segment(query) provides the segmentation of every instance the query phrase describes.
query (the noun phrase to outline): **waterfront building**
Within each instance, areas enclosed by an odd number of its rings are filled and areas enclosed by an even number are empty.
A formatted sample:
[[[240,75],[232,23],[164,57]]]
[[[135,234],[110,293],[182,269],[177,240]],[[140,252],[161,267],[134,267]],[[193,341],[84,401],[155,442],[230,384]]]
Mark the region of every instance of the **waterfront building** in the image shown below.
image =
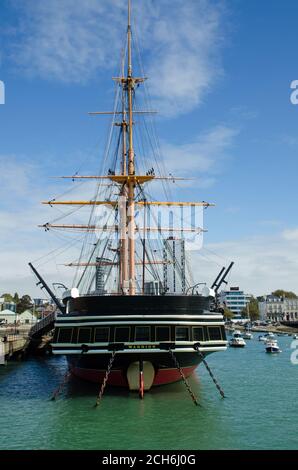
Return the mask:
[[[18,321],[18,316],[15,311],[14,313],[12,310],[7,309],[5,310],[0,311],[0,323],[11,324],[13,324]]]
[[[16,303],[14,302],[6,302],[5,299],[0,299],[1,300],[3,300],[3,302],[0,301],[0,306],[1,310],[9,310],[15,313],[16,311]]]
[[[289,298],[285,298],[283,302],[283,320],[286,321],[297,321],[298,319],[298,298],[291,299]]]
[[[274,322],[278,322],[282,320],[283,316],[283,299],[271,294],[266,296],[259,298],[258,299],[260,318],[263,322],[269,320]]]
[[[18,320],[20,324],[35,324],[37,320],[36,316],[29,310],[27,310],[25,311],[19,315],[18,316]]]
[[[230,287],[230,290],[225,291],[221,291],[220,296],[220,303],[225,307],[229,309],[234,315],[234,320],[242,319],[241,313],[247,306],[251,298],[251,295],[247,294],[246,295],[242,289],[241,291],[239,287]]]
[[[298,298],[293,298],[293,299],[275,296],[271,294],[258,299],[259,303],[260,318],[264,321],[271,321],[275,322],[286,321],[298,321]]]

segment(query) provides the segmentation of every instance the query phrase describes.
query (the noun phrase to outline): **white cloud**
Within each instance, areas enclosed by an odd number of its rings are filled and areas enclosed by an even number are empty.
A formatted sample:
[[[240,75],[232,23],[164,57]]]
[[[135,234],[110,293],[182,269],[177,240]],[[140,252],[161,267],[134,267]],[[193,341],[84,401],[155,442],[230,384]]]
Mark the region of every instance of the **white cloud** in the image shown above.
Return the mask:
[[[83,83],[96,76],[100,76],[102,69],[113,68],[118,61],[125,33],[126,17],[126,0],[85,0],[81,2],[74,0],[29,0],[25,2],[18,0],[12,0],[19,17],[19,24],[10,40],[12,45],[10,57],[22,72],[45,79],[76,83]],[[174,115],[191,110],[202,102],[204,94],[215,84],[216,80],[222,73],[219,57],[219,50],[223,35],[221,30],[223,8],[207,0],[165,0],[159,1],[147,0],[140,3],[135,2],[134,9],[137,26],[144,50],[144,68],[150,79],[150,89],[154,102],[158,99],[158,107],[164,114]]]
[[[226,126],[218,126],[198,136],[192,142],[179,145],[170,144],[166,142],[162,143],[162,153],[165,159],[165,164],[168,170],[173,173],[186,176],[190,174],[203,175],[202,187],[214,183],[214,178],[206,175],[215,174],[219,172],[221,168],[221,164],[222,160],[228,158],[227,152],[230,151],[238,132],[237,130]]]
[[[294,228],[296,229],[290,229],[284,230],[282,234],[284,239],[288,241],[298,242],[298,228]]]
[[[46,258],[47,253],[64,246],[70,242],[76,241],[81,235],[53,233],[44,233],[43,229],[37,227],[38,224],[42,224],[61,214],[61,211],[39,204],[43,200],[47,200],[48,194],[54,194],[66,188],[46,176],[39,167],[24,157],[0,155],[0,163],[2,170],[0,192],[0,294],[7,291],[24,293],[28,292],[40,296],[40,289],[35,287],[35,279],[28,266],[28,262],[38,260],[37,265],[41,265],[41,271],[49,282],[62,278],[70,284],[73,272],[68,268],[59,265],[68,260],[72,261],[77,255],[72,248],[65,252],[62,257],[52,255]],[[89,195],[89,199],[95,190],[88,185],[80,187],[80,195]],[[79,187],[74,184],[74,200]],[[62,213],[66,212],[70,209],[65,209]]]
[[[298,283],[297,279],[298,267],[297,246],[295,243],[298,237],[290,242],[284,238],[283,232],[274,236],[258,236],[220,243],[208,244],[206,235],[206,250],[203,249],[201,254],[196,254],[194,260],[194,265],[196,268],[196,278],[204,281],[207,277],[208,282],[212,282],[219,271],[220,266],[227,266],[230,261],[234,261],[235,264],[228,279],[230,286],[238,285],[247,292],[256,295],[260,295],[271,292],[279,288],[290,290],[298,293]],[[219,256],[217,257],[212,254],[215,251]],[[208,249],[212,250],[211,254]]]

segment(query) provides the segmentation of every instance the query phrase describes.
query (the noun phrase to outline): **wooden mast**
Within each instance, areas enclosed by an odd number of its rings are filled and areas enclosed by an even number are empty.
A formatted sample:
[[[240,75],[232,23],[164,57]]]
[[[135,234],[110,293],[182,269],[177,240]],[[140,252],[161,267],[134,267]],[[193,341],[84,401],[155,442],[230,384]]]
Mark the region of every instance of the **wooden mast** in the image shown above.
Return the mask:
[[[128,24],[127,31],[128,53],[128,58],[127,79],[126,84],[128,107],[128,116],[129,120],[128,131],[128,175],[131,176],[135,174],[134,150],[133,145],[133,95],[134,81],[132,75],[132,61],[131,12],[131,0],[128,0]],[[135,215],[134,192],[135,185],[133,179],[129,179],[127,183],[127,191],[128,197],[127,212],[128,234],[129,274],[129,295],[135,295],[135,239],[134,241],[135,233],[135,221],[134,219]]]
[[[127,217],[126,210],[127,189],[127,185],[123,185],[121,193],[122,198],[119,209],[121,230],[120,235],[120,257],[119,261],[120,269],[119,276],[120,274],[120,293],[126,293],[126,285],[128,285],[128,254],[127,231]],[[122,120],[121,124],[122,138],[122,163],[121,174],[126,177],[127,174],[127,127],[126,104],[126,94],[124,85],[122,83]],[[125,53],[123,53],[122,66],[122,76],[124,76],[125,57]]]

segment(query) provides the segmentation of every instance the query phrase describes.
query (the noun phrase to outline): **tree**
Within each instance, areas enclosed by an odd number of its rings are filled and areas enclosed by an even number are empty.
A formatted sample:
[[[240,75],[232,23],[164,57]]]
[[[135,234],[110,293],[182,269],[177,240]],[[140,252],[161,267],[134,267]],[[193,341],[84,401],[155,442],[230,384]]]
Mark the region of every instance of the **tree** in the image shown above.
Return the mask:
[[[233,312],[229,309],[226,307],[224,307],[224,315],[223,313],[225,320],[229,320],[233,318],[234,316]]]
[[[13,298],[11,294],[7,293],[5,293],[0,297],[4,298],[5,302],[13,302]]]
[[[278,289],[273,292],[272,291],[272,295],[276,296],[277,297],[282,297],[292,299],[297,298],[297,296],[294,292],[290,291],[286,291],[282,289]]]
[[[24,311],[32,308],[32,301],[30,296],[28,295],[23,295],[19,300],[18,304],[17,305],[17,313],[21,313],[24,312]]]
[[[17,304],[19,301],[20,300],[19,297],[18,293],[15,293],[13,297],[13,302],[15,302]]]
[[[252,321],[258,320],[260,315],[259,314],[259,307],[257,298],[251,297],[250,301],[247,305],[241,312],[241,316],[244,318],[248,318]]]

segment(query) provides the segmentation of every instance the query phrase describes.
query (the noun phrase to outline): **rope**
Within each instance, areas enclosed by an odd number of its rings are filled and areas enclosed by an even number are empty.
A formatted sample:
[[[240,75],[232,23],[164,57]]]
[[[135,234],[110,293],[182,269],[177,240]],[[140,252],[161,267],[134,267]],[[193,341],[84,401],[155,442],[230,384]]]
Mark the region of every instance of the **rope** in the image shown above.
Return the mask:
[[[114,350],[110,359],[107,370],[106,371],[105,376],[103,381],[97,398],[94,407],[100,406],[99,405],[102,399],[104,392],[112,366],[115,358],[116,352],[116,350]]]
[[[197,351],[209,374],[211,378],[219,392],[222,398],[226,398],[226,397],[223,390],[220,386],[210,368],[204,356],[200,350],[199,351],[199,347],[200,345],[198,343],[194,345],[194,349]]]
[[[191,397],[193,401],[196,406],[201,406],[197,400],[197,399],[190,386],[184,374],[176,357],[171,349],[169,349],[169,353],[176,367],[179,372],[182,379],[185,385],[187,390]]]

